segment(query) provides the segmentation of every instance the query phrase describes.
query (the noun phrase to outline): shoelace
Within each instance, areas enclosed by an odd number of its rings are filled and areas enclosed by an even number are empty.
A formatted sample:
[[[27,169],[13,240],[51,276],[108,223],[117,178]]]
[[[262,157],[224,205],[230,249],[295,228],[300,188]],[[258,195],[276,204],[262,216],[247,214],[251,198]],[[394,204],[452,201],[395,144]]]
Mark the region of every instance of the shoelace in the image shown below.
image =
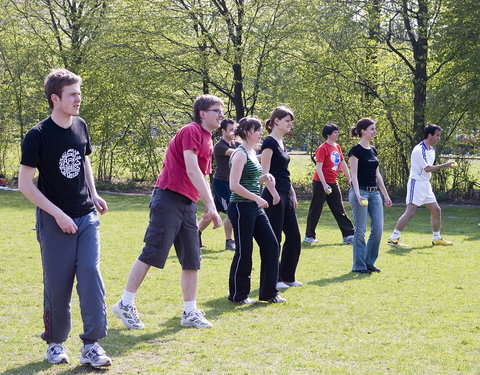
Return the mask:
[[[138,314],[136,309],[135,306],[131,305],[129,308],[129,313],[133,316],[131,317],[135,320],[134,321],[138,322],[139,320]]]

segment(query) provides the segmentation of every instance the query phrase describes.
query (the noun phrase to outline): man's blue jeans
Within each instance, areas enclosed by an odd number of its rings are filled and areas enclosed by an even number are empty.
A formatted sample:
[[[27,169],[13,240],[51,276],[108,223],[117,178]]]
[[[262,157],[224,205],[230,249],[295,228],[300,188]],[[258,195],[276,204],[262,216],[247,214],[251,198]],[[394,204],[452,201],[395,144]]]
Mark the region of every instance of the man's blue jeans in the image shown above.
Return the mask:
[[[368,205],[365,207],[358,202],[353,188],[349,190],[349,202],[352,208],[355,229],[354,233],[353,252],[353,262],[352,271],[358,271],[365,270],[373,266],[378,256],[383,229],[383,205],[380,191],[370,192],[360,189],[360,195],[364,197],[368,200]],[[367,214],[370,218],[370,235],[366,243],[365,238],[367,223]]]

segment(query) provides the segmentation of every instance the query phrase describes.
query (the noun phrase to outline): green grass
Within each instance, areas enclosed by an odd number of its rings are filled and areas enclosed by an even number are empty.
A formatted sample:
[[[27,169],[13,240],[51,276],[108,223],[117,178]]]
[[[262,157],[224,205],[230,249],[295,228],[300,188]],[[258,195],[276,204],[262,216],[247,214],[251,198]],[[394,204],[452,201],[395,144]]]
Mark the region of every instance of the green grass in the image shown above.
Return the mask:
[[[402,236],[402,241],[413,245],[411,249],[393,250],[383,244],[377,265],[384,272],[368,276],[351,274],[351,246],[342,246],[340,232],[326,206],[317,231],[320,244],[303,247],[297,276],[306,286],[287,290],[282,295],[289,301],[285,304],[259,304],[252,306],[239,306],[227,302],[228,274],[232,253],[223,249],[223,230],[206,230],[202,240],[209,246],[203,252],[203,262],[200,278],[198,303],[214,326],[207,330],[182,329],[179,324],[182,301],[179,283],[180,267],[172,251],[164,270],[151,269],[137,296],[137,306],[147,329],[140,331],[127,331],[109,310],[122,293],[130,267],[140,252],[143,236],[148,220],[148,197],[138,196],[104,195],[111,211],[102,217],[102,270],[107,292],[109,335],[101,342],[113,360],[113,366],[105,371],[111,374],[472,374],[480,374],[480,338],[478,268],[480,253],[480,207],[443,206],[443,235],[456,243],[451,247],[432,247],[428,212],[421,208]],[[0,374],[73,374],[103,372],[79,366],[78,353],[82,328],[77,297],[72,300],[73,328],[66,344],[70,351],[71,364],[52,366],[43,360],[45,346],[39,337],[42,330],[42,276],[39,249],[34,230],[34,207],[18,192],[0,191],[1,243],[0,275],[2,307],[0,311]],[[385,210],[385,241],[404,207],[399,205]],[[258,297],[259,267],[258,251],[255,251],[251,298]],[[303,234],[308,202],[301,202],[298,214]]]

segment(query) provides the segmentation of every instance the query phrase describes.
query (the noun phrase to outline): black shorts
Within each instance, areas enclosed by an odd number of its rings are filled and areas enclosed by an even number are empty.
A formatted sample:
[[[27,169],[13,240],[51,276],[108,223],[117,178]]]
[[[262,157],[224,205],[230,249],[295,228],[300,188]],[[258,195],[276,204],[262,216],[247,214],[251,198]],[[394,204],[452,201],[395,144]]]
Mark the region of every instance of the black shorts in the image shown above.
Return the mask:
[[[212,181],[212,189],[214,201],[217,211],[225,213],[227,212],[228,205],[230,201],[231,191],[229,187],[229,182],[227,181],[217,179],[213,178]]]
[[[152,194],[150,205],[150,221],[145,234],[144,239],[145,245],[138,259],[147,264],[159,268],[164,268],[165,263],[173,243],[178,258],[183,270],[199,270],[201,261],[198,231],[196,216],[197,210],[197,204],[185,196],[172,191],[155,188]]]

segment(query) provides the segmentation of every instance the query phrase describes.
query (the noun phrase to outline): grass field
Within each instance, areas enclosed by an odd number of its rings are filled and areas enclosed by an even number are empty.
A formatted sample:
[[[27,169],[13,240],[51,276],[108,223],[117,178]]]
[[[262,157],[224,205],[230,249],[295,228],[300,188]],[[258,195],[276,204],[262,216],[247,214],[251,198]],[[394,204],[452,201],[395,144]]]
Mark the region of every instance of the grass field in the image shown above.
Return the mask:
[[[383,273],[367,276],[350,273],[352,246],[342,246],[340,232],[326,207],[317,230],[319,245],[303,246],[297,277],[306,286],[287,290],[281,294],[289,301],[285,304],[259,303],[253,306],[240,306],[227,302],[229,264],[233,253],[223,250],[223,230],[206,230],[202,240],[209,246],[203,252],[198,303],[214,326],[207,330],[182,329],[179,324],[182,303],[179,282],[180,268],[173,251],[164,270],[151,270],[137,295],[137,306],[147,329],[141,331],[127,331],[109,309],[120,297],[131,265],[139,253],[148,219],[148,196],[104,195],[111,209],[102,219],[102,270],[107,292],[109,335],[101,342],[113,360],[113,366],[103,371],[79,366],[80,335],[82,331],[77,296],[72,300],[73,328],[66,345],[70,350],[70,364],[52,366],[43,360],[45,346],[39,336],[42,331],[42,276],[39,249],[34,230],[34,207],[16,191],[0,191],[0,255],[1,306],[0,311],[0,374],[75,374],[94,373],[129,374],[480,374],[480,310],[478,261],[480,257],[480,207],[443,206],[443,235],[456,243],[451,247],[432,247],[429,220],[426,209],[421,209],[402,235],[402,241],[413,245],[410,249],[392,249],[383,244],[377,265]],[[385,240],[404,207],[385,208]],[[258,297],[259,259],[255,251],[251,298]],[[302,234],[309,202],[301,202],[298,215]]]

